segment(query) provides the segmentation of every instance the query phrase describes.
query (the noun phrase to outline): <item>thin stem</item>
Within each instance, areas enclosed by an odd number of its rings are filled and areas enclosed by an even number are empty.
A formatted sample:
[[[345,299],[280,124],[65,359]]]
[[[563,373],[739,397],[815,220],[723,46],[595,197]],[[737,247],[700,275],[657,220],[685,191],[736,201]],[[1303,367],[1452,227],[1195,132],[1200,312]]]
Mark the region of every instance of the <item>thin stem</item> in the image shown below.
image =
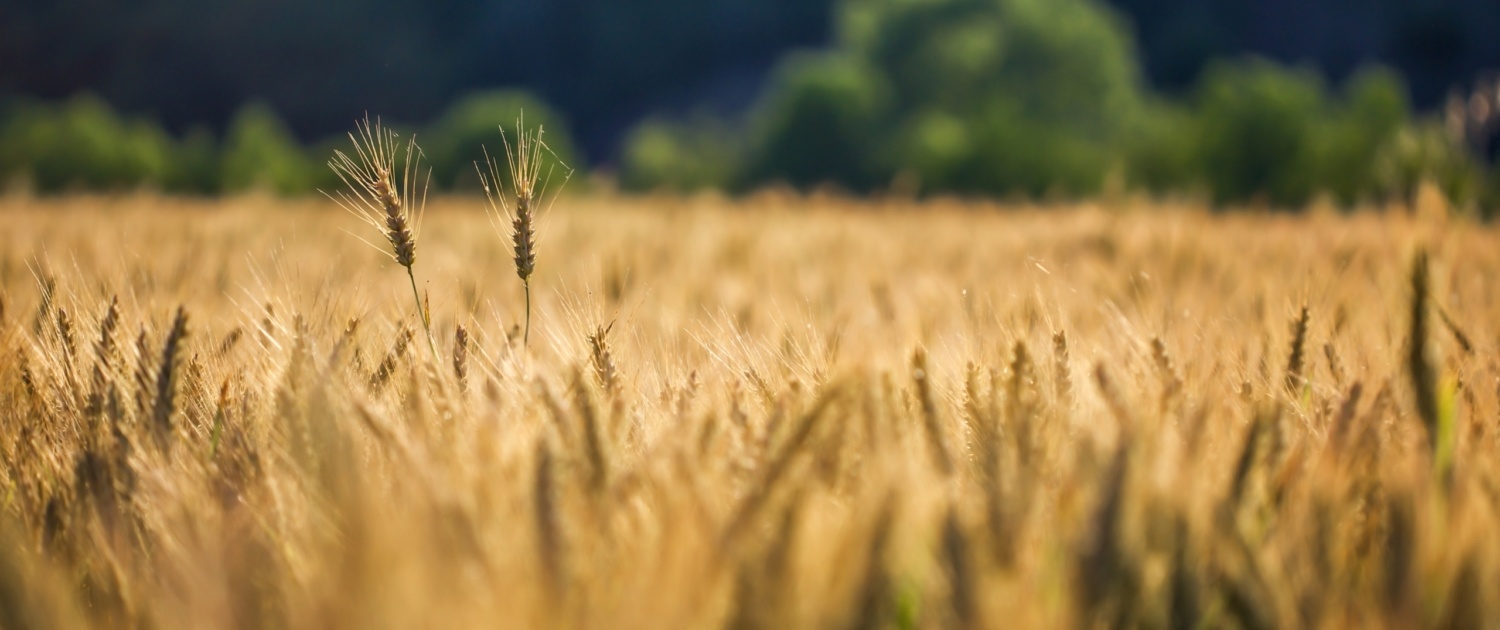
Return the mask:
[[[430,350],[435,361],[440,359],[434,343],[430,327],[430,323],[426,311],[423,307],[414,277],[414,273],[411,267],[406,266],[417,310],[423,324]]]
[[[531,315],[531,302],[529,286],[529,281],[523,281],[523,285],[525,297],[525,328],[523,336],[523,348],[529,346],[529,331]]]

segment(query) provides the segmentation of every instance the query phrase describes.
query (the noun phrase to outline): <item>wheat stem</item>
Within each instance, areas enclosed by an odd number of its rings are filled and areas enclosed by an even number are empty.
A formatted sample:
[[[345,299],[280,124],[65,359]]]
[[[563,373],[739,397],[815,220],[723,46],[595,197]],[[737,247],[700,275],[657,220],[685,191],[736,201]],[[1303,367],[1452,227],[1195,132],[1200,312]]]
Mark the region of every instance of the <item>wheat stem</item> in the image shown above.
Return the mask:
[[[475,166],[488,202],[492,222],[499,231],[504,221],[510,222],[509,239],[513,247],[516,272],[522,282],[525,295],[525,332],[523,336],[523,347],[528,346],[531,312],[530,279],[535,269],[537,237],[536,221],[538,213],[545,209],[544,204],[550,203],[546,193],[548,177],[543,174],[542,151],[552,152],[542,139],[543,130],[540,125],[533,131],[526,128],[523,117],[516,120],[516,142],[512,145],[501,128],[502,142],[505,148],[505,165],[485,152],[485,167]],[[504,191],[507,175],[514,197],[514,209]],[[547,165],[547,175],[550,176],[551,165]]]
[[[416,285],[412,268],[408,265],[407,270],[418,314],[423,324],[429,346],[435,361],[440,359],[433,340],[429,317],[421,302],[420,296]]]
[[[422,154],[413,137],[407,139],[403,157],[398,134],[382,127],[378,119],[373,124],[367,117],[350,136],[355,152],[353,156],[338,150],[328,164],[349,190],[328,196],[349,212],[372,226],[389,242],[391,259],[407,270],[415,301],[434,361],[440,360],[432,334],[430,320],[416,285],[413,268],[417,238],[431,175],[430,168],[423,172],[421,164]]]

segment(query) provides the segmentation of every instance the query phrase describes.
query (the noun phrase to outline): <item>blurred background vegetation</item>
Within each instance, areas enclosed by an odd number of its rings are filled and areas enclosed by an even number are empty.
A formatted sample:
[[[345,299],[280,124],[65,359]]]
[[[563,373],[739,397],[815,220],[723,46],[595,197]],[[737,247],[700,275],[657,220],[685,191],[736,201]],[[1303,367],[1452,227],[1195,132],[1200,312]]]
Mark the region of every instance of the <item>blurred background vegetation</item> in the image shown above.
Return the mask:
[[[1410,198],[1422,184],[1434,184],[1460,206],[1484,213],[1500,198],[1500,180],[1471,133],[1442,108],[1451,89],[1468,91],[1486,67],[1500,60],[1500,10],[1478,0],[1422,3],[1267,0],[663,0],[629,3],[608,0],[270,1],[100,3],[87,0],[29,3],[1,0],[6,19],[0,22],[0,184],[45,192],[150,188],[200,195],[256,189],[294,195],[334,185],[323,163],[365,111],[419,137],[440,189],[475,190],[474,161],[501,147],[496,125],[544,124],[555,161],[635,191],[835,186],[856,193],[949,194],[1031,198],[1079,198],[1123,190],[1290,209],[1324,199],[1344,207]]]

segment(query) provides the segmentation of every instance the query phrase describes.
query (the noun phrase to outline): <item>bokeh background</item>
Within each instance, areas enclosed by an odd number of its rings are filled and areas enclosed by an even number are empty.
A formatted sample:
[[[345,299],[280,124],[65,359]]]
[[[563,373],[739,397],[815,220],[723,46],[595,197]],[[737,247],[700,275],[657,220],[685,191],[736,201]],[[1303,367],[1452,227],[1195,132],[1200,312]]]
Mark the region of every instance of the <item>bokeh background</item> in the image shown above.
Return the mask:
[[[1249,203],[1294,209],[1322,199],[1344,207],[1408,198],[1425,181],[1476,213],[1495,205],[1494,137],[1500,92],[1487,72],[1500,64],[1500,8],[1488,0],[926,0],[226,0],[208,3],[183,0],[4,0],[0,2],[0,185],[40,192],[150,188],[201,195],[259,189],[297,195],[330,184],[323,162],[355,120],[368,113],[419,137],[441,189],[472,188],[472,163],[524,109],[529,124],[543,124],[558,159],[578,171],[577,186],[619,186],[630,190],[833,186],[856,193],[951,194],[1036,198],[1083,197],[1119,190],[1199,197],[1224,206]]]

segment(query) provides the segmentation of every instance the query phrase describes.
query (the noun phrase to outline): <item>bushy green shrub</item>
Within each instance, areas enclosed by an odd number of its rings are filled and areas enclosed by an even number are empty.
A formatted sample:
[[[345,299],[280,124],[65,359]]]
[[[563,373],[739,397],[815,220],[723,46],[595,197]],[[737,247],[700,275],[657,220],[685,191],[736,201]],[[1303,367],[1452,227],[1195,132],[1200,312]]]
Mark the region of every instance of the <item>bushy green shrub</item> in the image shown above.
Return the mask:
[[[177,140],[148,120],[122,118],[103,102],[86,94],[61,103],[26,102],[9,107],[0,117],[0,172],[8,179],[20,177],[28,180],[41,193],[81,190],[113,191],[152,186],[170,192],[203,194],[261,188],[285,194],[309,192],[313,164],[273,112],[262,105],[246,106],[231,123],[224,152],[211,132],[199,126]]]
[[[17,102],[0,109],[0,181],[23,180],[42,193],[76,190],[119,190],[146,186],[190,194],[236,193],[255,189],[291,196],[339,186],[339,181],[325,165],[335,149],[349,151],[349,139],[342,134],[304,147],[270,107],[255,102],[244,107],[230,120],[222,146],[206,128],[195,128],[178,140],[148,121],[123,119],[97,98],[81,96],[62,103]],[[482,144],[504,163],[499,127],[514,140],[517,120],[524,109],[527,127],[546,127],[543,173],[563,178],[582,160],[561,117],[537,99],[520,92],[495,92],[475,95],[459,101],[417,138],[433,168],[433,189],[451,188],[456,182],[475,183],[473,160],[483,160]]]
[[[1248,60],[1212,65],[1199,87],[1194,104],[1196,123],[1187,127],[1195,137],[1189,144],[1203,184],[1217,203],[1224,204],[1257,200],[1284,208],[1301,208],[1317,193],[1328,193],[1343,206],[1384,199],[1388,191],[1382,187],[1378,161],[1384,148],[1393,143],[1409,123],[1410,111],[1400,79],[1381,69],[1366,70],[1350,80],[1337,97],[1331,95],[1319,77],[1311,71],[1285,68],[1266,61]],[[1155,140],[1176,147],[1168,134]]]
[[[877,190],[897,180],[919,192],[1074,197],[1098,194],[1106,179],[1155,194],[1205,194],[1221,205],[1256,202],[1297,209],[1324,192],[1343,206],[1410,197],[1424,180],[1435,183],[1457,203],[1486,208],[1500,206],[1500,173],[1485,173],[1435,126],[1415,125],[1400,77],[1379,69],[1362,72],[1334,92],[1314,73],[1259,60],[1222,61],[1208,68],[1198,86],[1186,99],[1157,97],[1144,90],[1130,33],[1099,0],[841,0],[833,49],[789,55],[776,70],[747,118],[728,122],[704,116],[683,120],[648,118],[626,136],[619,152],[620,182],[626,190],[723,188],[733,190],[779,182],[805,188],[830,183],[858,192]],[[59,104],[19,103],[0,111],[0,182],[26,177],[42,192],[151,186],[198,194],[261,189],[292,195],[339,186],[323,162],[349,144],[342,135],[304,148],[268,107],[248,105],[232,120],[221,147],[207,130],[196,130],[177,140],[146,122],[123,119],[101,101],[84,96]],[[414,131],[432,170],[433,191],[478,188],[475,163],[494,156],[507,180],[500,129],[513,141],[523,112],[526,126],[546,128],[543,179],[556,184],[586,166],[564,118],[530,93],[510,90],[478,93],[462,98],[429,124],[402,129],[403,137]]]
[[[1414,201],[1420,186],[1425,183],[1435,185],[1454,205],[1465,206],[1477,201],[1482,193],[1483,175],[1470,156],[1435,123],[1406,128],[1400,131],[1378,151],[1374,159],[1373,188],[1388,199],[1407,202]]]
[[[880,160],[882,124],[888,119],[891,95],[880,74],[860,58],[845,54],[800,55],[782,65],[752,124],[751,147],[744,177],[750,182],[780,181],[800,187],[832,182],[856,190],[867,190],[882,183],[890,171]]]
[[[204,195],[218,193],[221,185],[220,174],[221,158],[218,144],[211,131],[203,127],[196,127],[188,131],[175,145],[174,158],[163,183],[163,188],[170,191]]]
[[[1141,107],[1140,77],[1131,41],[1113,15],[1102,4],[1088,0],[940,0],[924,2],[897,0],[850,1],[846,10],[845,44],[858,51],[889,78],[903,115],[933,107],[961,116],[984,114],[998,100],[1005,100],[1021,119],[1049,124],[1065,123],[1072,134],[1102,142],[1116,136]]]
[[[486,153],[499,160],[503,171],[505,152],[501,134],[513,144],[517,137],[517,123],[523,116],[527,129],[541,127],[545,132],[542,138],[548,150],[542,152],[541,176],[555,185],[571,175],[579,180],[585,165],[564,117],[534,96],[522,91],[497,91],[473,94],[458,101],[418,134],[418,139],[432,168],[433,185],[442,189],[477,187],[476,162],[483,166]],[[509,184],[509,174],[502,172],[502,178]]]
[[[1312,72],[1287,71],[1266,62],[1254,61],[1242,64],[1216,64],[1209,69],[1198,91],[1198,156],[1215,201],[1221,204],[1259,198],[1276,206],[1295,207],[1306,203],[1317,189],[1318,130],[1326,107],[1324,87]]]
[[[1391,143],[1408,123],[1411,115],[1405,87],[1397,76],[1383,69],[1371,69],[1357,75],[1345,85],[1342,102],[1335,104],[1329,120],[1323,124],[1320,150],[1319,187],[1327,189],[1343,205],[1352,205],[1382,197],[1377,181],[1376,164],[1382,148]]]
[[[742,180],[751,184],[777,180],[804,187],[830,181],[860,191],[882,186],[896,173],[912,176],[922,190],[1004,195],[1097,194],[1108,173],[1119,173],[1128,185],[1158,194],[1205,191],[1219,204],[1259,201],[1285,208],[1300,207],[1323,191],[1345,206],[1382,198],[1376,159],[1409,123],[1411,114],[1400,79],[1380,69],[1359,73],[1337,94],[1331,94],[1317,74],[1260,60],[1225,61],[1209,67],[1192,98],[1179,101],[1151,97],[1142,87],[1131,40],[1110,11],[1091,0],[845,0],[836,50],[790,58],[770,85],[750,129],[751,153]],[[668,144],[660,135],[655,139],[663,154]]]
[[[232,120],[226,134],[220,173],[222,190],[229,192],[240,192],[248,190],[262,190],[286,195],[310,192],[314,186],[314,170],[319,168],[319,163],[308,156],[286,126],[269,107],[259,104],[251,104],[241,109]]]
[[[161,184],[170,170],[174,148],[171,137],[145,121],[122,119],[100,100],[84,94],[59,105],[22,103],[11,106],[0,126],[0,171],[7,178],[26,177],[41,193],[76,189],[122,189]]]
[[[1186,105],[1163,99],[1152,102],[1126,139],[1122,158],[1125,178],[1129,185],[1156,195],[1199,193],[1206,188],[1202,166],[1199,160],[1196,112]]]
[[[1139,74],[1127,35],[1108,11],[1090,0],[853,0],[843,6],[838,50],[816,56],[799,56],[787,62],[769,88],[752,129],[752,154],[745,176],[751,183],[778,180],[801,186],[831,181],[861,191],[887,183],[897,170],[915,176],[923,189],[998,194],[1086,194],[1097,191],[1127,131],[1143,113]]]
[[[726,123],[706,116],[685,122],[675,122],[659,119],[649,119],[639,124],[626,136],[621,153],[620,183],[623,188],[634,191],[665,190],[688,192],[704,189],[731,187],[743,156],[739,134]]]

